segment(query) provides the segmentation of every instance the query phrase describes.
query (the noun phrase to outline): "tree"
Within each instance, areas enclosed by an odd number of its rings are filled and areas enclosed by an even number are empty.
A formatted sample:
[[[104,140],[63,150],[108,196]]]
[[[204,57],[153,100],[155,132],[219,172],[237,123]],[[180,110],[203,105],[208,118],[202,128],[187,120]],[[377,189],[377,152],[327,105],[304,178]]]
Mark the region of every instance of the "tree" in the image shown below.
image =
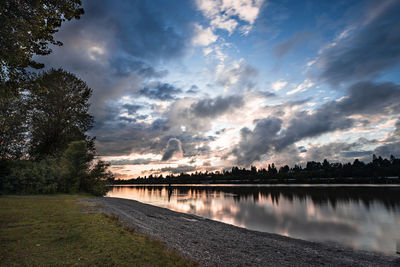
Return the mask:
[[[85,140],[89,150],[94,150],[94,140],[86,135],[86,132],[92,128],[93,122],[93,118],[89,113],[89,101],[92,91],[85,83],[72,74],[60,69],[52,69],[39,75],[33,83],[30,95],[30,100],[28,104],[30,108],[30,135],[30,155],[35,159],[41,159],[47,156],[59,157],[66,148],[71,141]]]
[[[330,168],[330,164],[327,159],[324,159],[323,163],[322,164],[322,168],[326,171],[328,171]]]
[[[30,80],[30,73],[25,70],[29,67],[39,69],[45,65],[35,62],[32,58],[36,55],[46,55],[52,52],[48,45],[62,45],[62,43],[54,40],[53,34],[56,33],[63,22],[74,18],[79,19],[84,12],[81,7],[81,0],[1,0],[0,5],[0,123],[0,160],[4,161],[9,158],[19,158],[22,154],[21,147],[25,140],[26,134],[26,115],[23,103],[23,99],[26,82]]]
[[[53,34],[56,33],[63,22],[74,18],[78,20],[84,11],[81,7],[81,0],[2,0],[0,3],[0,76],[1,81],[9,80],[14,82],[25,72],[25,68],[29,67],[39,69],[45,66],[31,59],[35,55],[46,55],[52,52],[48,45],[63,45],[60,41],[54,40]]]
[[[21,157],[24,153],[24,149],[26,145],[26,134],[27,130],[26,119],[26,111],[25,98],[21,96],[12,98],[4,97],[0,96],[0,159],[4,160],[17,159]]]
[[[106,169],[110,166],[103,161],[99,160],[95,163],[95,154],[89,150],[85,141],[81,140],[82,141],[74,141],[68,144],[67,148],[64,152],[62,156],[61,162],[62,176],[61,191],[66,192],[87,192],[101,196],[106,194],[108,190],[105,181],[114,179],[113,175]]]
[[[83,182],[87,179],[88,174],[87,170],[89,169],[90,163],[94,158],[93,154],[88,152],[85,141],[74,141],[69,144],[62,157],[61,163],[64,183],[63,181],[62,191],[67,192],[77,192],[81,191]]]
[[[288,173],[290,169],[288,165],[287,165],[280,167],[279,171],[280,175],[282,173]]]

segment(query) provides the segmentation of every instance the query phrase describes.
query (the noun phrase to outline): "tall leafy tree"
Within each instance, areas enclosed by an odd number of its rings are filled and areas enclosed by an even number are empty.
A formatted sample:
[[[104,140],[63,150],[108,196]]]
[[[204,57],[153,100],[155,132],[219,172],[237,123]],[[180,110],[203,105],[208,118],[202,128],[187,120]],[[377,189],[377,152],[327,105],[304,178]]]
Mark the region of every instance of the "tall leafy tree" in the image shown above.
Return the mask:
[[[112,173],[108,171],[109,164],[97,159],[91,150],[88,150],[87,143],[83,141],[74,141],[69,143],[61,158],[61,165],[62,181],[60,185],[60,191],[65,192],[89,192],[95,195],[103,196],[107,193],[108,189],[105,182],[107,180],[109,181],[114,179]]]
[[[0,117],[0,159],[15,159],[19,158],[24,154],[24,150],[26,145],[26,134],[27,130],[26,119],[26,110],[25,97],[21,96],[12,98],[0,97]]]
[[[52,52],[48,45],[62,45],[61,41],[56,41],[53,35],[56,33],[63,22],[74,18],[79,19],[84,12],[81,6],[81,0],[1,0],[0,4],[0,77],[2,80],[7,79],[15,82],[19,75],[24,72],[25,68],[29,67],[38,69],[43,68],[43,64],[41,64],[32,59],[34,55],[46,55]]]
[[[74,18],[78,20],[84,12],[81,6],[81,0],[1,0],[0,3],[0,160],[5,160],[9,158],[16,158],[22,155],[22,148],[25,141],[26,129],[26,121],[27,115],[23,106],[24,89],[27,83],[30,79],[30,73],[25,70],[29,67],[39,69],[45,66],[32,59],[36,55],[46,55],[51,53],[50,45],[62,45],[61,41],[56,41],[53,36],[56,33],[63,22]]]
[[[58,157],[66,149],[68,144],[73,141],[85,140],[89,149],[94,150],[93,139],[86,135],[86,132],[92,128],[93,122],[93,118],[89,113],[89,101],[92,91],[85,83],[74,75],[61,69],[53,69],[42,73],[34,80],[30,94],[30,99],[28,104],[30,108],[30,155],[35,159],[41,159],[49,156]]]

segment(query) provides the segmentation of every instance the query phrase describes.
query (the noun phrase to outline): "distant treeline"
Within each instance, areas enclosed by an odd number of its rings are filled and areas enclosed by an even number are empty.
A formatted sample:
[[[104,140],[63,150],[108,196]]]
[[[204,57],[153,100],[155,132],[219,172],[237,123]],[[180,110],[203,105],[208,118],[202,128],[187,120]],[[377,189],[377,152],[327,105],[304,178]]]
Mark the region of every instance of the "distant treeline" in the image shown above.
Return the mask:
[[[281,167],[277,169],[274,164],[270,164],[265,168],[258,169],[252,165],[250,169],[234,167],[230,170],[210,172],[197,172],[190,174],[168,175],[164,178],[162,175],[158,176],[140,177],[127,180],[115,180],[113,184],[177,184],[200,183],[300,183],[348,183],[352,184],[359,183],[400,183],[400,158],[396,158],[392,155],[389,159],[373,156],[373,160],[367,164],[357,159],[352,163],[330,163],[326,159],[322,162],[311,161],[307,162],[306,167],[296,165],[291,168],[287,165]]]

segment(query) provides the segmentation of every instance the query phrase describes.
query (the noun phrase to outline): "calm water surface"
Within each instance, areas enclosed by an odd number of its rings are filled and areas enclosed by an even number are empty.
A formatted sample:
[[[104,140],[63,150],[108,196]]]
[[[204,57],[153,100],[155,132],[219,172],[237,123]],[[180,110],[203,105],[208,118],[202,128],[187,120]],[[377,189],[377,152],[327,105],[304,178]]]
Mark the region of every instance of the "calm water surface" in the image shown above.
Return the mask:
[[[131,199],[181,212],[190,213],[242,227],[254,230],[273,233],[307,240],[325,242],[336,242],[359,249],[379,251],[388,254],[394,254],[396,250],[396,244],[400,239],[400,187],[394,186],[383,187],[373,186],[356,187],[352,186],[255,186],[215,185],[209,186],[199,185],[171,186],[161,185],[151,186],[136,185],[132,186],[114,186],[107,196]]]

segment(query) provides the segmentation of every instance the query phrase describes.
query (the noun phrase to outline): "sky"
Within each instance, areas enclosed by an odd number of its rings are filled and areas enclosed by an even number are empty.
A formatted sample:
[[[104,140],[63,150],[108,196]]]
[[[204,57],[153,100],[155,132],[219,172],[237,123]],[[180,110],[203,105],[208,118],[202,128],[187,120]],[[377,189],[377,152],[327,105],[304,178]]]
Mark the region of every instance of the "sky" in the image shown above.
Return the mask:
[[[82,0],[85,13],[81,19],[65,23],[55,37],[64,43],[63,47],[53,47],[53,54],[37,58],[49,68],[63,68],[85,81],[93,90],[90,112],[94,115],[95,123],[90,135],[96,136],[97,151],[101,158],[109,162],[116,177],[124,179],[152,174],[162,174],[229,169],[233,166],[266,168],[267,164],[284,165],[304,164],[308,161],[352,162],[356,158],[369,163],[374,153],[383,157],[400,156],[400,5],[400,1],[394,0],[369,1],[221,0],[144,1],[140,0]]]

